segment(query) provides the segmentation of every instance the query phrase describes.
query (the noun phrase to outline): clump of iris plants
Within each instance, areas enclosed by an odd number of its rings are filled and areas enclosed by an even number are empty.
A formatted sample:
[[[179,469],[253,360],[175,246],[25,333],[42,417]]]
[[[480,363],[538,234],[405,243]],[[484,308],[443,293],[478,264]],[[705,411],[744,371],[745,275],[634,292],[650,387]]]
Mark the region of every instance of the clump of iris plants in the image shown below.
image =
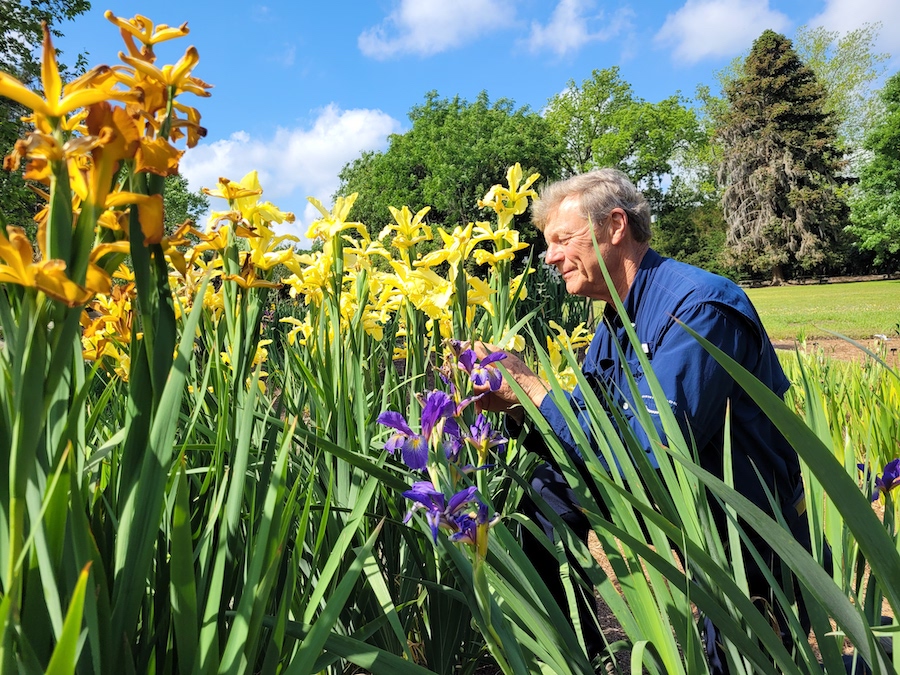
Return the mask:
[[[423,512],[436,544],[441,529],[447,531],[451,541],[467,544],[475,551],[477,560],[483,560],[487,551],[489,530],[501,517],[488,506],[479,489],[479,484],[473,484],[472,475],[490,468],[489,454],[503,452],[508,441],[484,413],[475,411],[474,402],[502,385],[502,377],[495,364],[508,356],[500,350],[480,359],[467,341],[447,340],[445,361],[438,374],[448,391],[436,389],[417,395],[421,408],[417,429],[401,412],[386,410],[379,415],[377,422],[394,430],[384,446],[391,454],[398,455],[412,471],[423,472],[429,479],[414,482],[402,495],[413,502],[403,521],[408,523],[416,512]],[[466,462],[473,455],[475,462]]]

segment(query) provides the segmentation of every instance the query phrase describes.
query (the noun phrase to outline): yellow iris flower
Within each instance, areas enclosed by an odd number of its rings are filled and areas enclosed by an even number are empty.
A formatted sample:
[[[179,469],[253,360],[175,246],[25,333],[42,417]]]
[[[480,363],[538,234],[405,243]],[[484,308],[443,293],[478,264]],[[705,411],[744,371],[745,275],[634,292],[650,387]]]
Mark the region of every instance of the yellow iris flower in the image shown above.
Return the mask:
[[[44,23],[43,28],[42,71],[41,76],[44,98],[29,89],[17,79],[0,71],[0,94],[15,101],[34,112],[34,114],[48,122],[51,128],[57,126],[58,119],[69,113],[96,103],[112,99],[125,100],[136,100],[137,94],[126,92],[120,92],[98,88],[87,88],[81,78],[64,89],[58,68],[55,51],[53,47],[48,27]]]
[[[432,232],[430,227],[422,222],[425,216],[429,212],[431,207],[424,207],[413,216],[408,206],[403,206],[401,210],[389,205],[390,211],[397,225],[389,225],[382,229],[378,237],[379,242],[392,232],[396,232],[390,244],[401,251],[405,251],[419,242],[432,240]]]
[[[371,263],[372,256],[382,256],[387,260],[391,260],[391,255],[379,240],[372,240],[367,237],[364,237],[358,240],[348,236],[344,238],[347,243],[344,248],[345,262],[349,267],[363,267],[371,272],[375,271]]]
[[[510,301],[523,300],[528,297],[527,286],[524,279],[530,274],[535,272],[534,268],[529,267],[509,282],[508,292]],[[518,298],[515,297],[518,291]]]
[[[507,183],[509,187],[505,188],[500,185],[494,185],[477,205],[481,208],[492,208],[500,217],[502,225],[504,219],[511,220],[512,216],[524,213],[528,205],[528,197],[537,198],[537,193],[530,187],[541,175],[537,173],[531,174],[520,187],[523,175],[521,165],[517,163],[507,170]]]
[[[453,284],[430,269],[412,269],[397,261],[391,261],[395,274],[386,278],[385,285],[397,288],[404,297],[418,309],[424,312],[432,319],[439,319],[447,313],[453,296]]]
[[[200,241],[193,249],[198,252],[211,251],[224,251],[229,243],[229,234],[231,230],[231,224],[225,223],[214,229],[210,229],[205,232],[201,232],[192,228],[191,233],[198,237]]]
[[[236,275],[222,275],[223,280],[233,281],[239,285],[242,289],[259,288],[281,288],[282,282],[274,282],[259,278],[257,275],[256,265],[254,265],[249,252],[242,252],[243,259],[240,274]]]
[[[492,317],[494,314],[494,309],[491,296],[497,292],[485,281],[477,277],[470,275],[467,272],[466,277],[469,285],[469,289],[466,295],[468,304],[482,306]]]
[[[323,252],[318,252],[311,254],[304,254],[295,256],[284,263],[293,274],[282,281],[291,287],[290,293],[292,297],[303,296],[305,305],[320,305],[324,297],[324,289],[330,288],[333,258]]]
[[[130,51],[133,55],[141,54],[145,56],[152,56],[152,46],[161,42],[185,36],[189,33],[187,22],[178,27],[170,27],[164,23],[156,25],[148,18],[140,14],[131,19],[126,19],[115,16],[111,11],[107,10],[104,15],[108,20],[119,27],[123,38]],[[134,45],[133,38],[136,38],[147,48],[139,52]]]
[[[145,87],[149,81],[167,89],[172,88],[176,97],[181,93],[192,93],[198,96],[205,97],[211,96],[208,90],[213,86],[189,74],[199,62],[199,54],[196,48],[191,45],[184,54],[173,66],[168,64],[160,68],[140,58],[119,52],[120,59],[134,69],[136,75],[141,74],[144,79],[140,80]]]
[[[207,130],[199,124],[200,120],[200,114],[195,108],[184,105],[177,101],[173,101],[173,107],[174,109],[185,114],[185,118],[180,118],[174,115],[170,119],[170,138],[174,141],[186,135],[187,141],[187,147],[192,148],[196,146],[200,138],[207,136]]]
[[[472,255],[478,265],[487,264],[492,266],[504,261],[509,261],[515,259],[515,251],[528,247],[528,244],[523,243],[516,248],[504,248],[493,252],[482,249],[475,250]]]
[[[308,315],[306,320],[302,321],[294,317],[287,317],[280,319],[280,322],[290,324],[294,326],[286,335],[289,345],[294,346],[298,341],[298,335],[302,334],[298,344],[305,345],[307,340],[312,333],[313,329],[309,321]]]
[[[202,192],[209,196],[224,198],[230,203],[243,198],[255,196],[262,194],[262,189],[257,183],[256,187],[248,187],[240,183],[232,181],[224,177],[218,178],[218,187],[215,189],[203,188]],[[246,175],[244,180],[248,180]]]
[[[162,195],[146,195],[128,192],[116,192],[107,196],[105,203],[106,209],[129,205],[137,206],[140,225],[144,238],[144,245],[157,244],[162,242],[164,235],[163,199]]]
[[[451,281],[455,280],[456,271],[459,263],[467,259],[478,242],[472,239],[473,223],[469,223],[465,228],[458,226],[450,234],[439,227],[438,231],[444,243],[444,247],[427,254],[414,264],[418,267],[431,267],[446,262],[450,264],[450,271]]]
[[[166,177],[178,173],[180,159],[184,152],[177,149],[164,139],[157,138],[155,139],[141,139],[135,157],[134,173],[147,172]]]
[[[326,242],[330,242],[333,237],[340,232],[350,229],[355,229],[363,236],[368,236],[366,229],[361,223],[346,221],[349,213],[359,193],[354,193],[346,197],[338,196],[332,210],[328,211],[319,200],[313,197],[308,197],[308,201],[321,213],[323,217],[315,221],[310,225],[307,235],[308,239],[321,239]]]
[[[84,287],[66,277],[66,263],[61,260],[47,260],[35,262],[32,246],[23,229],[15,226],[8,226],[6,236],[0,231],[0,257],[4,262],[0,267],[0,282],[10,283],[36,289],[70,307],[75,307],[85,304],[98,292],[110,292],[110,278],[104,271],[95,265],[89,265]]]
[[[570,335],[557,322],[550,320],[549,325],[557,334],[553,336],[547,336],[547,350],[552,374],[564,389],[571,391],[577,385],[577,379],[563,352],[570,349],[576,353],[589,345],[592,338],[584,323],[577,325]],[[541,366],[540,373],[541,377],[548,379],[548,375]]]
[[[123,263],[121,263],[117,269],[112,275],[113,279],[121,280],[127,283],[135,283],[135,275],[133,270]]]
[[[82,313],[81,319],[83,343],[88,350],[88,344],[92,345],[95,352],[106,353],[106,349],[101,341],[105,340],[117,345],[128,344],[131,338],[133,319],[133,301],[136,296],[134,283],[114,286],[109,294],[98,294]]]

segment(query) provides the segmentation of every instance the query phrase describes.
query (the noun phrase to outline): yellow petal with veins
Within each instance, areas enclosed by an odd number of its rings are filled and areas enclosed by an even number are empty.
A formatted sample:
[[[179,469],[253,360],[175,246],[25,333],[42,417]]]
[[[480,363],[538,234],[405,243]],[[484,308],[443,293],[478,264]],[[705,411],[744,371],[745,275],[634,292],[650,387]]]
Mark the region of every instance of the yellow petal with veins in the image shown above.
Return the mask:
[[[46,22],[42,22],[43,35],[42,64],[42,82],[45,96],[48,102],[53,101],[59,102],[62,92],[62,82],[59,73],[56,57],[56,53],[51,41],[49,29]]]
[[[108,208],[117,206],[132,205],[138,205],[138,215],[145,245],[161,243],[164,233],[163,206],[163,195],[145,195],[127,192],[117,192],[109,195],[106,200],[105,206]]]
[[[184,152],[178,150],[163,138],[157,138],[152,140],[142,139],[135,157],[135,172],[147,172],[162,176],[170,176],[178,173],[179,161]]]
[[[49,296],[64,303],[70,307],[74,307],[84,304],[95,294],[73,282],[65,275],[66,263],[61,260],[51,260],[37,263],[34,278],[34,286]]]
[[[112,242],[108,242],[97,245],[92,251],[90,257],[91,262],[94,262],[100,259],[107,254],[130,254],[130,242],[123,240],[122,241]]]
[[[93,263],[89,263],[86,274],[85,287],[93,293],[109,294],[111,290],[111,279],[109,274],[99,266]]]

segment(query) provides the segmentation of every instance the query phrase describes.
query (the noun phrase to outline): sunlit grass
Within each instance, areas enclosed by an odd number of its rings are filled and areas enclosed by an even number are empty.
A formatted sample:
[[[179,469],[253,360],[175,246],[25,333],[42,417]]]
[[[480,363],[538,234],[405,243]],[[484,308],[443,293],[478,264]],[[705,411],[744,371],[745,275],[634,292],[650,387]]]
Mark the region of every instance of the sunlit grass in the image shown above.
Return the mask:
[[[747,289],[747,293],[756,307],[771,339],[791,339],[802,335],[806,337],[824,337],[830,330],[856,339],[869,338],[876,334],[895,335],[900,316],[900,280],[889,280],[835,284],[775,287]]]
[[[800,337],[813,338],[830,337],[829,330],[855,339],[869,338],[879,334],[896,337],[900,318],[900,280],[888,280],[834,284],[748,288],[746,291],[760,315],[770,338],[774,340],[788,340]],[[602,316],[604,302],[596,301],[593,308],[594,317]]]

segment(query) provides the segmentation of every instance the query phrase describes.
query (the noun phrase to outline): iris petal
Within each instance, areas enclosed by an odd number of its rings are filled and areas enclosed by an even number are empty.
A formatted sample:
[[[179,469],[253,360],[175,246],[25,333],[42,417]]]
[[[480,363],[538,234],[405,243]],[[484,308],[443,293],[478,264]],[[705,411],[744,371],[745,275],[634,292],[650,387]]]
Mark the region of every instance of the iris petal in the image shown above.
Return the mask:
[[[455,410],[455,406],[451,397],[443,391],[436,390],[429,393],[426,399],[421,418],[422,430],[422,434],[426,437],[430,436],[431,432],[440,419],[451,416]]]
[[[471,373],[473,367],[477,361],[476,353],[471,349],[465,349],[460,355],[458,360],[461,367],[467,372]]]
[[[482,387],[489,383],[489,374],[488,370],[477,365],[470,373],[470,379],[475,386]]]
[[[471,486],[458,492],[451,497],[447,508],[447,512],[452,515],[464,505],[470,502],[475,498],[476,486]]]
[[[402,448],[402,456],[404,461],[411,470],[423,470],[427,468],[428,448],[427,442],[424,436],[414,435],[407,439]]]
[[[492,368],[493,369],[488,369],[488,380],[489,386],[491,391],[497,391],[502,384],[502,375],[497,370]]]
[[[377,419],[377,422],[381,424],[395,429],[406,435],[414,435],[414,433],[403,416],[399,412],[393,411],[383,411]]]
[[[398,450],[403,448],[407,438],[404,434],[398,433],[394,433],[384,445],[384,449],[392,454]]]
[[[500,351],[489,354],[488,356],[481,360],[481,365],[484,366],[507,358],[507,353]]]

